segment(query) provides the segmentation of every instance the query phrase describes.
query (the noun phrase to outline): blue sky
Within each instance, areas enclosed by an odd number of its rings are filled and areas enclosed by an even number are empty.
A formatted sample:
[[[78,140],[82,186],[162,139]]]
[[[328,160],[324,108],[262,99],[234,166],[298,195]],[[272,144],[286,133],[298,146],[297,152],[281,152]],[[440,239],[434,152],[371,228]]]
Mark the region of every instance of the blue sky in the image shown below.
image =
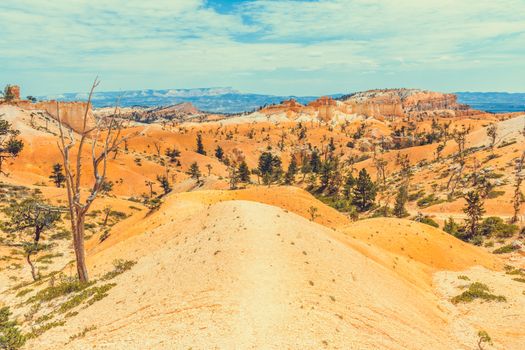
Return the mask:
[[[15,83],[22,85],[24,95],[35,95],[85,91],[97,74],[102,82],[99,90],[120,90],[230,86],[243,91],[287,95],[317,95],[389,87],[415,87],[443,91],[525,91],[525,0],[488,1],[484,0],[327,0],[311,1],[289,0],[104,0],[1,0],[0,5],[0,84]]]

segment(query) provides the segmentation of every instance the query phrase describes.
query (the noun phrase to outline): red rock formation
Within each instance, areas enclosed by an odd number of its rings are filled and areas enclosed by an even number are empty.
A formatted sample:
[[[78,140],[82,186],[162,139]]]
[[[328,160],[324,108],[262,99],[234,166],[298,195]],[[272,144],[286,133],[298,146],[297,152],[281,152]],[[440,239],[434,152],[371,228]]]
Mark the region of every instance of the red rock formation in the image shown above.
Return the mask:
[[[303,105],[299,103],[294,99],[290,99],[282,102],[283,103],[268,106],[261,109],[260,113],[272,115],[273,114],[286,113],[290,116],[297,113],[301,112],[304,107]]]
[[[261,113],[269,115],[284,113],[292,119],[300,115],[308,115],[329,123],[336,115],[350,115],[355,114],[382,120],[391,120],[402,118],[426,119],[437,117],[461,117],[481,114],[482,112],[470,109],[467,105],[459,104],[455,95],[414,89],[388,89],[386,90],[373,90],[357,93],[344,97],[339,102],[330,97],[322,97],[304,106],[293,100],[285,101],[280,104],[269,106],[262,109]]]
[[[58,102],[54,100],[48,101],[42,101],[34,103],[26,100],[17,101],[16,105],[24,109],[31,110],[40,110],[45,112],[55,119],[57,119],[57,107],[60,114],[61,121],[75,131],[78,132],[82,131],[83,125],[83,118],[86,112],[87,102]],[[91,105],[88,110],[88,122],[86,127],[89,129],[93,127],[95,123],[95,118],[94,118]]]
[[[353,94],[344,99],[344,102],[351,107],[351,112],[377,118],[386,117],[386,118],[405,117],[426,118],[435,116],[454,117],[477,114],[482,113],[471,109],[469,106],[457,103],[457,97],[452,94],[447,94],[420,90],[408,89],[393,89],[389,90],[374,90]]]

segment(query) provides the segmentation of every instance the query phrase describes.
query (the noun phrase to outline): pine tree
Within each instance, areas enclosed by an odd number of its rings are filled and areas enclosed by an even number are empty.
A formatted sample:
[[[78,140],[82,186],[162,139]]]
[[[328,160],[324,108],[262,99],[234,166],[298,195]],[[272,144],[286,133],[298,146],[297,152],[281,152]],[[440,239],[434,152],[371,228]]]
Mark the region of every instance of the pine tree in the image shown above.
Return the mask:
[[[456,223],[452,217],[448,217],[450,218],[444,222],[443,231],[444,231],[452,235],[457,237],[459,232],[460,232],[460,225]]]
[[[166,156],[168,156],[170,162],[173,163],[177,163],[181,153],[180,152],[180,151],[175,148],[171,149],[172,148],[168,148],[165,152]]]
[[[333,167],[331,159],[327,159],[326,161],[322,162],[320,170],[320,177],[321,185],[320,190],[323,191],[328,185],[330,178],[332,175]]]
[[[195,162],[191,164],[189,169],[187,173],[192,178],[196,180],[198,184],[199,182],[200,184],[200,178],[202,175],[198,165],[197,162]]]
[[[396,217],[400,218],[404,217],[408,215],[408,213],[405,207],[406,204],[408,200],[408,191],[407,186],[404,185],[399,188],[395,201],[394,210],[393,208],[393,213]]]
[[[239,164],[237,172],[238,173],[238,177],[240,182],[249,183],[250,181],[250,171],[248,166],[246,162],[245,161],[241,161]]]
[[[53,166],[52,174],[48,177],[53,181],[56,186],[60,188],[64,182],[65,182],[66,178],[63,172],[63,168],[61,164],[56,162]]]
[[[271,152],[264,152],[259,156],[258,168],[260,175],[263,179],[263,183],[266,185],[270,185],[272,183],[277,181],[281,178],[282,174],[281,160],[278,156],[274,156]]]
[[[361,213],[368,210],[373,206],[375,200],[376,194],[376,186],[372,181],[367,171],[363,168],[359,173],[353,193],[353,203]]]
[[[240,180],[239,171],[234,162],[228,166],[228,176],[230,188],[232,190],[237,189],[237,185]]]
[[[274,155],[272,160],[272,164],[271,177],[272,182],[279,182],[283,174],[282,166],[282,162],[280,158],[276,155]]]
[[[465,195],[466,205],[463,211],[467,216],[467,220],[466,218],[468,233],[466,238],[471,239],[478,235],[479,223],[482,217],[485,212],[482,199],[480,195],[477,191],[470,191]]]
[[[319,153],[317,149],[314,149],[310,157],[310,161],[311,171],[318,174],[321,170],[321,159]]]
[[[203,134],[199,133],[197,135],[197,148],[196,152],[203,155],[206,155],[206,152],[205,152],[202,140],[202,135]]]
[[[224,152],[221,146],[217,146],[217,148],[215,150],[215,155],[217,159],[222,160],[224,156]]]
[[[164,194],[168,194],[172,189],[169,183],[167,176],[163,175],[162,176],[158,175],[157,178],[157,180],[162,188],[164,192]]]
[[[295,181],[295,176],[298,170],[297,163],[295,156],[295,155],[292,154],[290,163],[288,167],[287,171],[285,175],[285,179],[284,181],[286,185],[290,185],[294,183]]]
[[[19,131],[12,128],[12,124],[5,120],[0,118],[0,173],[7,175],[3,170],[2,167],[4,160],[11,158],[15,158],[19,155],[23,148],[24,144],[22,140],[18,139]]]
[[[355,187],[356,183],[356,179],[354,177],[351,172],[350,172],[347,177],[346,176],[345,183],[343,189],[343,193],[344,197],[348,200],[351,200],[353,196],[353,191]]]
[[[22,236],[29,235],[30,238],[28,242],[24,237],[20,237],[21,244],[24,249],[26,260],[30,266],[33,279],[37,280],[39,275],[31,259],[32,256],[45,248],[40,242],[43,233],[47,230],[53,228],[61,216],[58,208],[53,208],[39,198],[28,198],[18,202],[12,202],[4,211],[9,220],[3,223],[4,229],[8,232],[18,234]]]
[[[305,155],[302,159],[301,170],[302,175],[303,173],[303,178],[302,180],[304,181],[307,174],[309,174],[312,170],[311,165],[309,160]]]

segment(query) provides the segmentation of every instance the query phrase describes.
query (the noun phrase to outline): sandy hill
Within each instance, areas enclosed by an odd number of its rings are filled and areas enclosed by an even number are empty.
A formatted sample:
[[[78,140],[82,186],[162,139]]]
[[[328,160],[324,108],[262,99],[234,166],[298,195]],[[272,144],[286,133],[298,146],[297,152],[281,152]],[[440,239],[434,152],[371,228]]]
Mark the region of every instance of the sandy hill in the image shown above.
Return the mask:
[[[140,212],[116,225],[107,241],[90,241],[88,262],[93,276],[97,277],[109,270],[113,259],[135,260],[137,264],[129,271],[113,279],[116,284],[101,301],[87,307],[79,307],[63,326],[56,327],[28,345],[44,349],[82,349],[96,344],[101,349],[271,348],[402,349],[470,349],[476,340],[476,332],[481,327],[489,329],[495,340],[509,349],[519,349],[523,334],[506,335],[509,322],[489,326],[485,324],[490,316],[504,320],[524,303],[519,295],[505,291],[510,300],[503,313],[500,308],[482,312],[479,305],[459,311],[447,300],[459,292],[454,271],[433,278],[435,272],[454,270],[485,280],[499,278],[502,286],[508,285],[508,280],[484,268],[500,269],[500,261],[476,247],[469,246],[431,227],[399,219],[373,219],[350,224],[308,194],[293,188],[261,188],[235,191],[201,191],[170,195],[158,211],[148,214]],[[300,209],[309,205],[317,206],[324,217],[340,224],[337,230],[307,219]],[[477,317],[467,322],[460,312],[474,312]],[[87,328],[91,329],[84,337],[68,338]]]
[[[414,288],[414,284],[400,278],[397,273],[345,244],[345,235],[274,206],[238,199],[212,203],[204,200],[203,193],[195,192],[165,203],[159,211],[140,220],[142,234],[129,235],[123,226],[115,227],[112,237],[90,251],[89,264],[95,275],[103,273],[115,258],[133,259],[138,262],[131,270],[115,279],[117,285],[109,292],[109,296],[71,317],[65,325],[48,331],[44,337],[28,345],[44,349],[83,349],[96,343],[99,349],[145,349],[263,348],[410,349],[468,349],[475,341],[475,327],[466,324],[459,330],[450,311],[443,306],[429,288]],[[78,332],[88,326],[97,326],[84,337],[69,341],[66,335]],[[130,218],[129,230],[138,224]]]

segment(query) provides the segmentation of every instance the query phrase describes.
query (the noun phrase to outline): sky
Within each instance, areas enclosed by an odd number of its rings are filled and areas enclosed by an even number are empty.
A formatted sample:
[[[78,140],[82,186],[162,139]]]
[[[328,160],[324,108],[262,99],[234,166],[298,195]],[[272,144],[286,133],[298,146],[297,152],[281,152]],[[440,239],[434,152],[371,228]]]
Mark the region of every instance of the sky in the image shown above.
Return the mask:
[[[101,81],[98,91],[210,87],[227,86],[246,92],[286,95],[319,95],[351,92],[376,88],[411,87],[447,92],[456,91],[498,91],[525,92],[525,0],[318,0],[103,0],[0,0],[0,84],[20,84],[24,95],[39,95],[86,91],[97,74]]]

